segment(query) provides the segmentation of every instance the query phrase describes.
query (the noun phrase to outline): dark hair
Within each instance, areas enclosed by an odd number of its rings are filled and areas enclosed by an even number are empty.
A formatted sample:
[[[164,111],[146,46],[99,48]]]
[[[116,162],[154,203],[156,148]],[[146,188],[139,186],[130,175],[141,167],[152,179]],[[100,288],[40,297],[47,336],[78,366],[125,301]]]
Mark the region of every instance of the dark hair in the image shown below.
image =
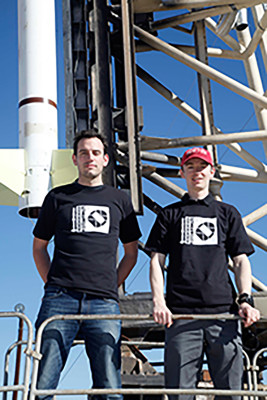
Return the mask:
[[[74,137],[73,149],[75,157],[77,154],[77,150],[79,141],[86,138],[90,139],[91,138],[98,138],[102,143],[104,147],[104,154],[108,153],[107,152],[107,147],[108,147],[104,137],[94,129],[90,129],[88,130],[84,130],[82,131]]]

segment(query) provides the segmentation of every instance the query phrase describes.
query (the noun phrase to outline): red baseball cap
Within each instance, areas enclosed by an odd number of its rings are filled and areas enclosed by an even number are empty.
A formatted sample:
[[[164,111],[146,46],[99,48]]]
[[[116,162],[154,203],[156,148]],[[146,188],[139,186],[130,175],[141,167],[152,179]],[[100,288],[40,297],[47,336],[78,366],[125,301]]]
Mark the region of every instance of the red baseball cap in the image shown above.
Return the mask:
[[[210,164],[212,167],[213,165],[213,161],[210,152],[203,148],[195,147],[190,149],[189,149],[185,152],[183,156],[182,155],[181,166],[182,166],[188,161],[193,158],[198,158],[203,160]]]

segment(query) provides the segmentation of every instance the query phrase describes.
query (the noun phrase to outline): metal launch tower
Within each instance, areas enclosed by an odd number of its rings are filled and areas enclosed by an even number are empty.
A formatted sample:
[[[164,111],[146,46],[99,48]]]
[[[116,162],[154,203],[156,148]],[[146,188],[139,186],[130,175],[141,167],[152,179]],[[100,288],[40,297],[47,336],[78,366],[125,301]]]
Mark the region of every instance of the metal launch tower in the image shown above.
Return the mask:
[[[216,170],[210,189],[216,200],[222,200],[222,187],[227,189],[234,199],[226,199],[238,207],[238,200],[246,198],[248,191],[253,191],[253,201],[247,206],[248,214],[243,216],[244,225],[257,252],[262,252],[266,264],[267,241],[266,234],[267,196],[266,186],[267,180],[267,4],[256,0],[141,0],[62,0],[65,81],[66,149],[58,151],[57,138],[57,115],[55,17],[54,0],[18,0],[19,30],[19,91],[20,149],[0,149],[0,188],[2,205],[19,205],[19,213],[25,217],[37,217],[45,194],[51,188],[74,180],[77,171],[71,164],[72,144],[75,133],[94,127],[105,136],[109,148],[110,162],[105,174],[105,182],[129,192],[136,212],[141,217],[148,210],[157,215],[163,205],[162,198],[167,195],[181,198],[185,191],[180,179],[180,156],[188,147],[205,146],[211,152]],[[152,396],[157,400],[163,397],[164,379],[158,368],[163,361],[149,361],[142,350],[164,347],[164,328],[154,323],[151,316],[151,293],[124,294],[123,289],[120,294],[121,311],[124,317],[122,327],[122,389],[158,389]],[[267,369],[267,285],[253,276],[254,299],[263,319],[250,329],[243,331],[245,370],[245,390],[255,390],[249,399],[265,396],[254,392],[267,390],[261,382],[261,376]],[[20,341],[7,351],[4,384],[0,389],[5,400],[8,392],[22,392],[22,399],[27,400],[32,371],[37,371],[39,352],[33,349],[33,326],[23,312],[0,312],[0,317],[18,317],[27,324],[29,333],[24,354],[25,360],[24,384],[8,385],[9,354],[13,348],[26,344]],[[130,400],[151,398],[150,393],[128,392],[125,397]],[[208,373],[204,368],[201,384],[202,388],[213,386]],[[142,101],[148,92],[156,98],[155,102]],[[167,120],[165,109],[171,109],[172,121]],[[176,124],[175,134],[169,135],[171,124]],[[198,87],[193,96],[191,90],[195,80]],[[36,387],[32,384],[30,398],[34,398]],[[144,244],[139,242],[140,250],[147,252]],[[185,123],[190,127],[190,134],[184,129]],[[81,394],[89,394],[89,389]]]
[[[212,154],[217,171],[211,186],[211,192],[217,199],[221,199],[221,186],[230,182],[245,182],[257,186],[267,184],[267,167],[263,160],[256,158],[246,145],[250,142],[262,147],[262,151],[267,155],[267,99],[265,93],[267,61],[267,5],[258,1],[236,0],[233,4],[226,0],[116,0],[109,2],[105,0],[63,0],[63,12],[65,68],[66,130],[67,147],[71,147],[75,132],[92,127],[99,129],[106,137],[113,157],[106,178],[107,183],[129,190],[136,212],[142,215],[144,206],[156,213],[161,209],[160,198],[149,196],[142,191],[142,177],[180,199],[185,191],[179,185],[179,171],[180,159],[170,149],[194,146],[206,146]],[[177,137],[169,139],[164,131],[161,137],[142,135],[142,128],[147,125],[142,106],[142,96],[138,97],[137,84],[146,85],[168,102],[169,106],[177,109],[178,118],[185,115],[200,132],[189,137],[177,132]],[[164,381],[136,346],[130,346],[124,350],[123,379],[124,386],[143,387],[162,386]],[[240,125],[235,132],[227,133],[216,125],[216,107],[225,107],[225,118],[227,122],[227,96],[234,96],[245,104],[249,104],[257,122],[257,129],[245,132]],[[184,80],[180,71],[179,76],[169,71],[167,61],[160,81],[152,72],[155,52],[176,61],[180,68],[189,68],[198,81],[198,101],[191,105],[184,99],[185,93],[180,93],[179,81]],[[163,329],[153,329],[153,323],[131,322],[124,321],[124,334],[127,338],[151,342],[150,348],[164,341]],[[252,243],[260,249],[267,251],[267,242],[264,236],[246,226],[267,215],[266,195],[259,207],[251,205],[252,212],[243,219]],[[121,296],[122,311],[130,314],[151,312],[151,302],[149,294]],[[266,325],[258,324],[254,331],[245,340],[250,357],[267,344]],[[253,285],[256,290],[255,300],[263,315],[267,315],[267,286],[253,278]],[[233,165],[225,165],[220,161],[221,145],[228,149],[234,160]],[[234,76],[224,62],[237,65],[241,72]],[[260,371],[266,369],[267,361],[262,355]],[[164,119],[164,112],[160,112],[152,118]],[[234,166],[237,158],[243,167]],[[248,117],[244,111],[244,122]],[[143,59],[146,67],[142,67]]]

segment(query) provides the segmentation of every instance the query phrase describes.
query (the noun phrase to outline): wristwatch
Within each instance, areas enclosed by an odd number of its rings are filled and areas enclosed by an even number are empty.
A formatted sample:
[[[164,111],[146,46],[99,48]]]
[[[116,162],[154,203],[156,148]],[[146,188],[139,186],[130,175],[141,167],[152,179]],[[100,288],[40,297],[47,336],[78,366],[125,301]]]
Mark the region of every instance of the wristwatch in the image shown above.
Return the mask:
[[[254,307],[254,302],[253,298],[250,294],[246,293],[242,293],[242,295],[241,293],[237,299],[237,303],[240,305],[245,302],[249,304],[250,306]]]

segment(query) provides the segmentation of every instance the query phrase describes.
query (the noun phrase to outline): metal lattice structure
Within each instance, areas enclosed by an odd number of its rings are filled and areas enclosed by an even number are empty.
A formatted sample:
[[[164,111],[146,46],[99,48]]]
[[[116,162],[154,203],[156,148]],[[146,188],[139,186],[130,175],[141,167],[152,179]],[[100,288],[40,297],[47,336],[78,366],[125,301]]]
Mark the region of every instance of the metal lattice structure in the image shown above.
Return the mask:
[[[180,199],[184,192],[174,178],[179,178],[180,157],[165,153],[161,150],[194,146],[205,146],[211,151],[216,168],[216,174],[211,186],[211,192],[217,199],[221,199],[221,186],[227,182],[246,182],[264,186],[267,182],[267,165],[246,148],[246,144],[260,142],[263,153],[267,154],[267,98],[265,93],[267,62],[267,5],[256,0],[235,0],[233,4],[225,0],[137,0],[129,1],[125,0],[108,2],[104,0],[63,0],[66,103],[66,133],[67,147],[70,147],[75,133],[93,126],[103,133],[108,142],[112,158],[106,178],[107,182],[130,190],[136,212],[142,214],[144,205],[156,213],[161,208],[159,199],[152,199],[142,192],[142,176]],[[143,99],[137,96],[137,80],[143,82],[170,103],[170,107],[175,107],[199,128],[203,134],[171,138],[147,136],[141,134],[142,127],[147,123],[143,118],[140,108]],[[186,68],[190,68],[197,77],[199,90],[199,109],[182,100],[173,89],[161,82],[142,66],[142,53],[148,56],[152,52],[158,52],[173,59]],[[258,129],[251,131],[242,131],[241,126],[238,132],[226,133],[216,125],[216,108],[213,101],[214,93],[220,86],[252,105]],[[246,227],[267,215],[266,195],[262,200],[263,205],[243,218],[249,237],[255,246],[267,252],[267,238]],[[231,77],[229,73],[212,66],[211,59],[231,60],[245,69],[246,83],[241,83],[239,77]],[[259,292],[255,294],[256,303],[263,313],[267,315],[266,296],[267,286],[253,277],[253,286]],[[219,146],[226,146],[230,153],[238,157],[246,167],[221,164]],[[266,325],[258,325],[255,333],[260,347],[266,346]],[[138,327],[125,327],[126,333],[135,338],[142,337],[145,327],[138,325]],[[191,43],[185,45],[179,42],[181,34],[189,36]],[[131,302],[131,313],[138,312],[138,299]],[[162,340],[162,333],[156,333],[150,340]],[[150,299],[143,299],[141,307],[149,307]],[[160,36],[167,37],[171,30],[172,43]],[[211,39],[216,38],[217,47],[212,47]],[[266,368],[266,360],[262,360],[262,369]],[[123,299],[126,312],[127,299]],[[166,164],[163,169],[158,164]]]

